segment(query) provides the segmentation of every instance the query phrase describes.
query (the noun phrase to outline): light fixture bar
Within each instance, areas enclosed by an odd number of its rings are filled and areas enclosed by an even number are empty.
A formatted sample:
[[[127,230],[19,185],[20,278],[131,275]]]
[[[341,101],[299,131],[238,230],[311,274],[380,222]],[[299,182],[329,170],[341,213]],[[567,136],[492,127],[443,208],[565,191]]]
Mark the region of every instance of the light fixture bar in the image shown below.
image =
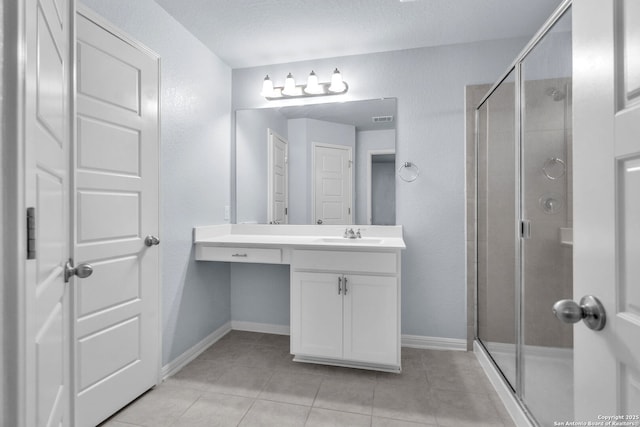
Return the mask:
[[[260,94],[268,100],[277,100],[312,97],[335,95],[343,94],[347,92],[349,87],[347,83],[343,81],[337,67],[333,74],[331,82],[321,83],[317,82],[317,76],[312,70],[306,84],[302,84],[296,85],[291,73],[289,73],[284,86],[273,87],[268,75],[263,83],[263,90]],[[336,84],[336,77],[340,79]]]

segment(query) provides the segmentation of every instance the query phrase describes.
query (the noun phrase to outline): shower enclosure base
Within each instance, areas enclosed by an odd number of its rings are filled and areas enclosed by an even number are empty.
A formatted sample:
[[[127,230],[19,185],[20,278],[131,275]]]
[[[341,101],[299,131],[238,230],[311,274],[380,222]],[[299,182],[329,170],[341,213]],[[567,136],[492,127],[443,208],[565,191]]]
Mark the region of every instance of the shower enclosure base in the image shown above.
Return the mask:
[[[500,373],[481,344],[477,340],[473,342],[474,348],[474,353],[483,369],[515,424],[519,427],[536,427],[529,419],[524,410],[516,398]]]

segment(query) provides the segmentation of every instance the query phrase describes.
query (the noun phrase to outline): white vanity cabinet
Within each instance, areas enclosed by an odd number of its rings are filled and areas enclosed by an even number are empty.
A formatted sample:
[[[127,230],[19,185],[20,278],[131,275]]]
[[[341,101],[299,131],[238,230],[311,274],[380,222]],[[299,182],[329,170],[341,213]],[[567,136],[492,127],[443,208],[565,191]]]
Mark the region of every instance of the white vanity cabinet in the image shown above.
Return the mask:
[[[401,226],[362,226],[360,238],[345,238],[345,226],[309,225],[226,224],[222,225],[196,227],[194,231],[195,259],[201,261],[272,264],[290,264],[290,317],[291,351],[296,361],[355,367],[395,372],[400,372],[400,317],[401,251],[405,249]]]
[[[398,252],[325,251],[317,250],[295,250],[292,257],[291,274],[291,351],[295,356],[295,360],[394,371],[400,371],[400,334],[399,301],[400,296],[399,275],[400,260]]]

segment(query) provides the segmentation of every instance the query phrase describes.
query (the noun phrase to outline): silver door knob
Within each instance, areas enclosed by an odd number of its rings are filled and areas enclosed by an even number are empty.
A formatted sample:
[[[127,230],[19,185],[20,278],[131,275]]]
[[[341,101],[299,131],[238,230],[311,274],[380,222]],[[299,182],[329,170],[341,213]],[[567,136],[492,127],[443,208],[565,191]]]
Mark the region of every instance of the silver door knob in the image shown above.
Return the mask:
[[[318,219],[317,222],[318,225],[324,224],[323,223],[322,219]]]
[[[582,298],[579,304],[570,299],[560,300],[553,305],[553,313],[557,318],[566,323],[575,323],[581,320],[591,329],[598,331],[603,329],[606,323],[606,315],[604,307],[600,301],[595,296],[587,295]]]
[[[151,235],[147,235],[149,236],[146,236],[144,241],[145,245],[149,247],[153,246],[161,244],[160,243],[160,241],[158,237]]]
[[[64,279],[65,283],[68,283],[71,277],[75,276],[79,278],[86,278],[92,275],[93,271],[93,267],[90,264],[86,263],[81,264],[76,267],[73,267],[73,260],[69,259],[66,263],[64,269]]]

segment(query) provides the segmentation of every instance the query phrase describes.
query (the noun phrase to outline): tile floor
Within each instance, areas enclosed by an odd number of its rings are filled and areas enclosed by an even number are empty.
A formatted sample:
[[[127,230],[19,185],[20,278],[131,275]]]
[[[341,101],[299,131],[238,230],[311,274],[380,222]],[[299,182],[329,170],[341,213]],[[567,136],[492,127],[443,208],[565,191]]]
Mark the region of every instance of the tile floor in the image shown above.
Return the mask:
[[[285,426],[382,427],[454,426],[515,426],[472,353],[402,348],[403,373],[395,374],[300,363],[291,361],[288,336],[232,331],[208,349],[175,375],[142,396],[101,425],[101,427],[142,427]]]

